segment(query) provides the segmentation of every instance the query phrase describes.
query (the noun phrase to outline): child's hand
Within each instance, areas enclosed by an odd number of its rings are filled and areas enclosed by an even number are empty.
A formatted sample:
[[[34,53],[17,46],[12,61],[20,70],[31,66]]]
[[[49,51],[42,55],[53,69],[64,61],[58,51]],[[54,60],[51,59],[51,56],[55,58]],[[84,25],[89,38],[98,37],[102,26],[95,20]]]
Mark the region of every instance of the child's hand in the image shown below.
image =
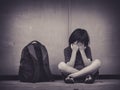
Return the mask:
[[[77,77],[77,74],[75,73],[68,75],[68,78],[73,78]]]
[[[83,45],[85,44],[82,44],[78,46],[79,48],[79,50],[85,50],[87,48]]]
[[[71,49],[76,52],[79,50],[77,49],[79,49],[77,44],[71,44]]]

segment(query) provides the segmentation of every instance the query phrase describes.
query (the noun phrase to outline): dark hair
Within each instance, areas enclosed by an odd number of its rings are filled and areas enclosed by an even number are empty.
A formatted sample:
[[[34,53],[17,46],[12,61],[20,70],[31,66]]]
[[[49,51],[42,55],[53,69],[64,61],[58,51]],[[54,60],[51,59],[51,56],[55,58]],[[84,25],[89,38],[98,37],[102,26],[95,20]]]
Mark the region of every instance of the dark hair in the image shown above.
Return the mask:
[[[86,30],[78,28],[74,30],[71,35],[69,39],[69,45],[70,45],[76,41],[79,42],[83,43],[85,46],[89,46],[88,45],[90,41],[89,36]]]

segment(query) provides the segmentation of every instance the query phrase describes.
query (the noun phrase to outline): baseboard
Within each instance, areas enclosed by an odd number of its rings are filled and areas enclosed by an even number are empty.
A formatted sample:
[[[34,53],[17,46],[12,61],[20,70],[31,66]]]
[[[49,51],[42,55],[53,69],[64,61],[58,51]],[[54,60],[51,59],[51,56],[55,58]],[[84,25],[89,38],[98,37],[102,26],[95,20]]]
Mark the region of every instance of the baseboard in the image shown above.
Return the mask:
[[[99,75],[98,79],[120,79],[120,75]]]
[[[97,79],[120,79],[120,75],[99,75]],[[62,79],[62,76],[60,75],[55,75],[53,76],[57,79]]]
[[[0,75],[0,81],[7,80],[19,80],[19,79],[18,75]],[[98,79],[120,79],[120,75],[100,75],[99,74]],[[60,75],[53,75],[53,78],[56,80],[62,80],[62,76]]]
[[[0,80],[19,80],[19,79],[18,75],[0,75]]]

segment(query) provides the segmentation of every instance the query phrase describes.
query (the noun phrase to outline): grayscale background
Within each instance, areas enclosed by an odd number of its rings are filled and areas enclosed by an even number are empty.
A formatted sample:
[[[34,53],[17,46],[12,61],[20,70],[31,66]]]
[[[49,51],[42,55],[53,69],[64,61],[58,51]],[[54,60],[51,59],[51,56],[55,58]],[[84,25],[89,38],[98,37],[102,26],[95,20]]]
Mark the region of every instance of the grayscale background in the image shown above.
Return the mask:
[[[63,51],[66,46],[67,48],[69,37],[73,30],[77,28],[83,28],[87,30],[89,34],[91,40],[90,47],[91,45],[93,59],[100,59],[102,62],[102,66],[100,69],[100,74],[104,75],[108,74],[113,75],[120,74],[120,30],[119,32],[120,26],[120,9],[119,11],[120,5],[119,0],[0,0],[0,75],[17,75],[19,67],[22,49],[30,42],[33,40],[37,40],[39,41],[46,46],[49,56],[50,68],[53,74],[60,74],[59,69],[58,71],[57,65],[60,61],[64,61],[64,56]]]

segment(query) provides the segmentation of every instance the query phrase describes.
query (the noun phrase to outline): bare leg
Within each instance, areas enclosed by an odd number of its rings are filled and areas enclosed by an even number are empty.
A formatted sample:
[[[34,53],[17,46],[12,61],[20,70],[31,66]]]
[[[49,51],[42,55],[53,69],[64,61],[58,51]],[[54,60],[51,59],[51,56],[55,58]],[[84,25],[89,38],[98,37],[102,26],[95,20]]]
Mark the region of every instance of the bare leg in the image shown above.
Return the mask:
[[[62,71],[60,72],[71,74],[71,73],[75,73],[79,71],[80,70],[74,69],[76,68],[71,67],[64,62],[60,62],[58,65],[58,69]]]
[[[95,72],[100,68],[101,64],[100,60],[96,59],[97,60],[92,61],[92,63],[79,71],[71,74],[70,73],[69,77],[74,77],[72,78],[80,77],[85,75],[92,74],[94,72]]]

